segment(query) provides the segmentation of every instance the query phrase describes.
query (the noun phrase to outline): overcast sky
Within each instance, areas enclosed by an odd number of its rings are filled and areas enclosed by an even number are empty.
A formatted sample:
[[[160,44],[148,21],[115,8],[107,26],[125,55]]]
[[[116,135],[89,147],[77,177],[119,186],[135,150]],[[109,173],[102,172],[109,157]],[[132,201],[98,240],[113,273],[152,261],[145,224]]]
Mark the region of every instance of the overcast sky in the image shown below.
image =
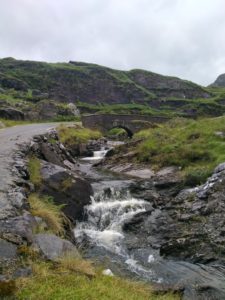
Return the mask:
[[[141,68],[167,75],[172,75],[191,80],[204,85],[213,82],[218,75],[225,72],[225,0],[220,0],[0,0],[0,58],[11,56],[20,59],[51,61],[67,61],[71,60],[97,63],[119,69],[126,69]]]

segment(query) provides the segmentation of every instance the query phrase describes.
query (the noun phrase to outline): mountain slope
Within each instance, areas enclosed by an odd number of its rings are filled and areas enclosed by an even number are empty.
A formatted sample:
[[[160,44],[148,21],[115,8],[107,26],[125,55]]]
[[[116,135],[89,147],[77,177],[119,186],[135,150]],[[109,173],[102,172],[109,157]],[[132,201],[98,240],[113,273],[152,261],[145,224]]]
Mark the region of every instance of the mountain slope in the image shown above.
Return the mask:
[[[211,84],[210,87],[225,87],[225,74],[222,74],[218,76],[214,83]]]
[[[110,104],[121,103],[127,104],[132,102],[139,103],[144,103],[152,99],[167,97],[172,97],[187,98],[191,99],[196,98],[206,98],[210,96],[203,88],[191,82],[185,81],[178,78],[159,75],[154,73],[142,70],[120,71],[92,64],[80,63],[73,62],[67,63],[50,63],[16,60],[11,58],[0,59],[0,86],[3,88],[13,88],[17,90],[38,90],[43,93],[47,93],[49,98],[60,101],[67,102],[73,102],[78,101],[95,104],[100,103],[106,103]]]

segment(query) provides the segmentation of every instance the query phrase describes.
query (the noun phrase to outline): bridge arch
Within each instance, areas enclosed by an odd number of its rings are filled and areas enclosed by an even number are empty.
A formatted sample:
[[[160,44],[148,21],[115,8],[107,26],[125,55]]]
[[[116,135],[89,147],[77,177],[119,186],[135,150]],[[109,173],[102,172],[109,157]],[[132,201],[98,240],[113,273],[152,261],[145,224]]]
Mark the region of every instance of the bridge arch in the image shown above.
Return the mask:
[[[112,126],[109,130],[111,130],[115,128],[120,128],[125,130],[127,134],[128,139],[129,138],[132,138],[134,133],[126,126],[122,125],[114,125],[116,126]]]

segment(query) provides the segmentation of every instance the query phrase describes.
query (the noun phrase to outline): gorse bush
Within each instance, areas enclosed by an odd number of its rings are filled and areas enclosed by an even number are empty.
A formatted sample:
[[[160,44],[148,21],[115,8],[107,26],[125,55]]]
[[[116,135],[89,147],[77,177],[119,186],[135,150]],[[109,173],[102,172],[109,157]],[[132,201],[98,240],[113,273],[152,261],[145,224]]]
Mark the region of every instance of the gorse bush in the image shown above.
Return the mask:
[[[175,119],[157,128],[150,129],[141,131],[134,136],[137,138],[142,138],[143,141],[137,150],[138,152],[137,156],[139,161],[144,162],[149,162],[153,167],[158,168],[173,165],[180,167],[187,178],[187,182],[191,183],[195,182],[200,183],[206,179],[216,165],[225,161],[225,117],[219,117],[217,118],[197,120],[197,121],[185,119]]]

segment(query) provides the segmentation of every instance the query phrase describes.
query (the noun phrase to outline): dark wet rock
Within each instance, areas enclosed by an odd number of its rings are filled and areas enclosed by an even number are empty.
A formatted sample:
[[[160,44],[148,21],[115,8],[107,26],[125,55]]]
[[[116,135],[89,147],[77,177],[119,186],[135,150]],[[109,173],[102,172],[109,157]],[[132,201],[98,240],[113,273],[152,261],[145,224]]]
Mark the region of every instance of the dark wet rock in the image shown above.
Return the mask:
[[[15,108],[1,108],[0,111],[0,118],[2,118],[14,120],[24,120],[24,113],[22,111],[14,109]]]
[[[94,151],[100,151],[103,145],[104,147],[106,142],[105,139],[102,138],[98,140],[89,140],[88,142],[84,143],[79,143],[75,142],[74,144],[67,145],[67,148],[73,157],[80,157],[78,156],[85,157],[90,157],[92,156]]]
[[[52,196],[56,204],[64,205],[63,210],[67,217],[74,222],[83,219],[84,215],[84,206],[90,203],[90,197],[93,192],[90,184],[86,180],[62,167],[50,163],[44,162],[42,164],[41,174],[43,179],[42,183],[41,192],[46,195]]]
[[[113,156],[115,153],[115,149],[113,148],[111,149],[109,149],[106,154],[105,157],[107,158]]]
[[[44,257],[50,260],[56,260],[60,257],[71,251],[78,253],[76,248],[72,243],[67,240],[62,239],[52,234],[39,234],[35,235],[34,240],[33,247],[39,250]]]
[[[30,152],[41,159],[45,160],[49,162],[60,166],[64,166],[64,161],[68,161],[72,163],[76,162],[75,161],[71,155],[64,146],[64,145],[60,143],[56,131],[54,131],[54,130],[49,133],[45,135],[39,135],[34,137],[33,140],[30,145]]]

